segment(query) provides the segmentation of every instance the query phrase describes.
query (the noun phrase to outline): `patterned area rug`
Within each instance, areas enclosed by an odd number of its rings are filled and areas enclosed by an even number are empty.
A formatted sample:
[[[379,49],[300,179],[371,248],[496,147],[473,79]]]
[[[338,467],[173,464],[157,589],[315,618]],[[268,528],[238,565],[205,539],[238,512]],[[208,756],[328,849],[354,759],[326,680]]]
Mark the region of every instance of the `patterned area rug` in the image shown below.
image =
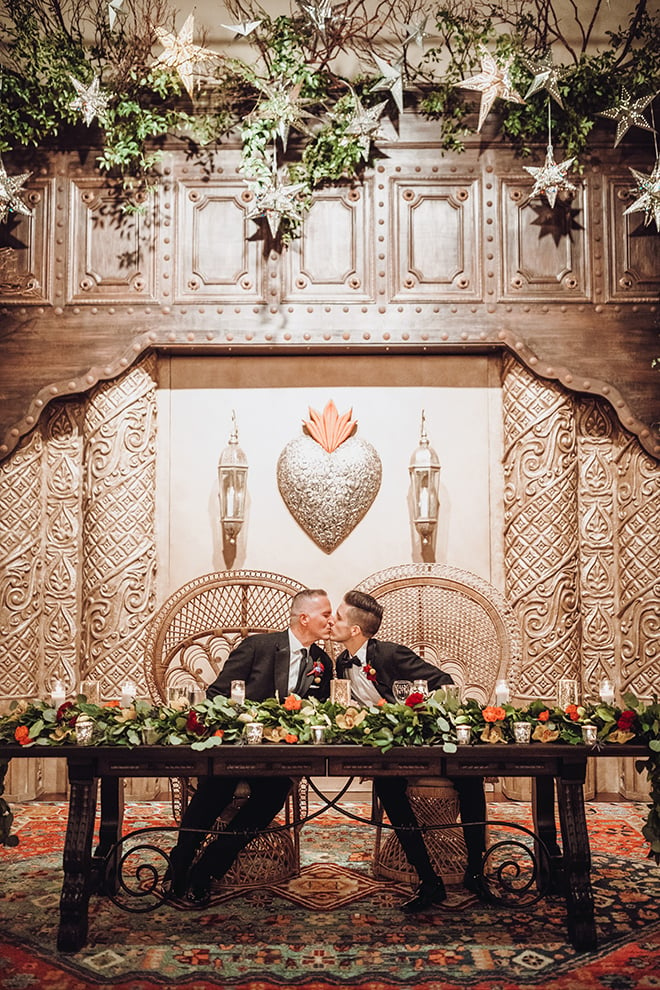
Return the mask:
[[[410,891],[405,885],[375,880],[368,873],[373,839],[367,826],[352,823],[331,811],[302,832],[303,869],[300,877],[282,884],[245,891],[218,891],[207,908],[190,912],[164,907],[145,915],[125,913],[110,902],[94,896],[90,905],[89,945],[74,955],[59,955],[55,949],[66,811],[64,805],[42,803],[13,807],[20,846],[0,851],[0,989],[5,990],[91,990],[95,988],[147,990],[170,986],[190,990],[337,990],[518,990],[660,990],[660,869],[647,860],[640,829],[645,816],[644,804],[588,804],[587,813],[593,859],[593,879],[599,947],[594,953],[578,954],[567,941],[563,898],[549,897],[525,913],[484,906],[461,888],[451,888],[447,902],[426,915],[410,920],[397,907]],[[151,802],[127,806],[127,828],[172,824],[168,805]],[[529,806],[510,802],[489,805],[489,817],[530,826]]]

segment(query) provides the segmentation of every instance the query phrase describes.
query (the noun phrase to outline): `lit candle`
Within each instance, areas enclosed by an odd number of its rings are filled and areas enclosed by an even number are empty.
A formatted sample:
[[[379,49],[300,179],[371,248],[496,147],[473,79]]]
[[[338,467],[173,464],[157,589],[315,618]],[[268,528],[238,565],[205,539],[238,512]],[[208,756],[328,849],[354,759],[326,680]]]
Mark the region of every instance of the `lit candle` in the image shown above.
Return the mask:
[[[237,704],[242,704],[245,699],[245,682],[242,680],[231,680],[231,687],[230,700]]]
[[[427,487],[422,487],[420,491],[420,518],[425,519],[429,518],[429,492]]]
[[[66,701],[66,692],[63,680],[57,679],[54,684],[51,694],[51,702],[53,707],[57,709]]]
[[[614,703],[615,697],[615,691],[613,682],[606,678],[600,681],[599,692],[600,700],[604,703],[610,705]]]
[[[121,684],[121,697],[120,701],[121,707],[126,708],[130,707],[133,704],[137,690],[137,686],[130,678]]]
[[[496,682],[495,691],[495,703],[498,705],[508,704],[510,699],[510,692],[507,680],[506,679],[501,679]]]

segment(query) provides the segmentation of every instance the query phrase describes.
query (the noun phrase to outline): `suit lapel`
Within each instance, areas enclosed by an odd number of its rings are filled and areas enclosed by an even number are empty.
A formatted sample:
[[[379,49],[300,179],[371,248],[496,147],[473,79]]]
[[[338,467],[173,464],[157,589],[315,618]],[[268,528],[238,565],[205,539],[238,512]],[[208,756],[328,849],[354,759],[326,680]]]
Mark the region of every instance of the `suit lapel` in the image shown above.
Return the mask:
[[[282,701],[289,694],[288,687],[289,678],[290,658],[289,641],[288,632],[284,632],[277,644],[274,661],[274,679],[275,689]]]

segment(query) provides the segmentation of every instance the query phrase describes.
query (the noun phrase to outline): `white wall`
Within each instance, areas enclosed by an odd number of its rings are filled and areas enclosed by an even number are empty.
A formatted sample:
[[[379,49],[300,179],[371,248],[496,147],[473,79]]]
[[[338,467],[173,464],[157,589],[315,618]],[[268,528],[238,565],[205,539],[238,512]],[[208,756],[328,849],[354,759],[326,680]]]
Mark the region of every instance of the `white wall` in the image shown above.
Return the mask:
[[[208,367],[174,361],[162,379],[159,391],[158,511],[159,587],[161,600],[185,582],[201,574],[225,568],[218,508],[217,462],[230,434],[232,410],[237,414],[240,444],[249,461],[247,518],[240,535],[234,566],[282,572],[308,585],[326,587],[334,601],[350,586],[378,569],[421,559],[420,542],[410,518],[408,464],[419,438],[420,412],[425,409],[429,438],[441,461],[440,513],[435,560],[470,569],[502,588],[502,546],[501,397],[499,388],[488,386],[362,386],[320,385],[237,387],[212,383]],[[282,448],[299,434],[309,406],[321,411],[331,398],[341,413],[352,407],[359,436],[374,445],[382,461],[382,488],[365,517],[336,550],[328,555],[315,545],[289,513],[277,488],[276,465]]]

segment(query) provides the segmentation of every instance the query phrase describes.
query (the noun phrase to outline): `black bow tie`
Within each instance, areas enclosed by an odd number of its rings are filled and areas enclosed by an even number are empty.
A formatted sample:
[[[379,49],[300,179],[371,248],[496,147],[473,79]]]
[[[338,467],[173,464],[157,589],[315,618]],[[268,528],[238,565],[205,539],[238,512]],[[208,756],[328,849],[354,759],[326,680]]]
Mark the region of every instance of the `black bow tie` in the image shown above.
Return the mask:
[[[351,656],[347,650],[344,650],[337,660],[337,662],[345,668],[354,665],[358,667],[362,666],[361,660],[356,656]]]

